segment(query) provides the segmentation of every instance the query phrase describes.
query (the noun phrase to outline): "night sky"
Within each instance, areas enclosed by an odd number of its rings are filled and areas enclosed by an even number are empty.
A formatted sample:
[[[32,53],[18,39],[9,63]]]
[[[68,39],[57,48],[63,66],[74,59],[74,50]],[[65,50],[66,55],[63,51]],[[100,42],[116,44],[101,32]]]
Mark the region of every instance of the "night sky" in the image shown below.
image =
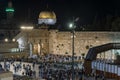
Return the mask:
[[[82,25],[85,24],[91,24],[93,21],[96,14],[99,18],[104,17],[109,14],[112,15],[118,14],[119,16],[120,12],[120,1],[118,0],[12,0],[13,4],[13,6],[15,9],[15,17],[16,19],[24,21],[24,20],[32,21],[33,23],[37,23],[38,16],[40,12],[41,11],[45,10],[47,7],[48,4],[49,9],[55,12],[57,17],[57,24],[60,24],[65,25],[72,20],[73,17],[79,17],[79,19],[78,23]],[[0,20],[4,18],[5,18],[5,13],[4,15],[5,11],[4,10],[7,6],[7,4],[9,0],[0,0]],[[29,20],[28,20],[29,14],[30,16]]]

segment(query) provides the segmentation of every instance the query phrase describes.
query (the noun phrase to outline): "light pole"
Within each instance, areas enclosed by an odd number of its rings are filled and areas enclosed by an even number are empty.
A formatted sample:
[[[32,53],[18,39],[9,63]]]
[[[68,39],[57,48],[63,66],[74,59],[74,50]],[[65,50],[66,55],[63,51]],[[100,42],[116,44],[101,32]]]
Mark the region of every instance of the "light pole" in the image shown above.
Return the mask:
[[[74,50],[74,44],[75,32],[75,27],[76,29],[75,22],[77,22],[79,19],[79,17],[75,18],[74,20],[74,17],[72,23],[69,24],[69,27],[72,31],[72,80],[75,80],[74,77],[75,79],[74,74],[74,53],[75,55]]]
[[[68,26],[71,28],[72,28],[72,80],[74,80],[74,39],[75,35],[74,37],[75,33],[75,27],[74,23],[72,23]]]

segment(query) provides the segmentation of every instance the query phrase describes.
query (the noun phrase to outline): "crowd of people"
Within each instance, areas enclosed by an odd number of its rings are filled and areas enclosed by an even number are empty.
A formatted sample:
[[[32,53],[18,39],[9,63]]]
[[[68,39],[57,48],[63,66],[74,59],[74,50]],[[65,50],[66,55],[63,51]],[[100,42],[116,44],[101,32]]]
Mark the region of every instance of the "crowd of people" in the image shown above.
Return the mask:
[[[53,63],[52,64],[50,63],[45,63],[39,66],[39,74],[40,78],[44,78],[46,80],[70,80],[72,77],[72,72],[71,65],[67,65],[63,64],[65,65]],[[75,68],[74,71],[74,76],[76,79],[74,80],[81,80],[82,78],[82,73],[83,75],[82,71],[83,72],[81,69],[77,68]]]
[[[68,61],[69,62],[71,62],[71,56],[66,56],[51,54],[47,54],[49,55],[43,55],[36,59],[32,59],[34,60],[31,62],[29,62],[25,61],[24,63],[24,58],[19,59],[15,60],[17,59],[4,59],[4,61],[1,61],[1,66],[2,66],[4,70],[12,71],[14,75],[27,76],[29,77],[42,79],[49,80],[70,80],[72,77],[72,72],[71,63],[67,64]],[[75,63],[76,66],[74,66],[74,76],[76,79],[74,80],[80,80],[82,79],[83,69],[80,69],[79,66],[78,67]],[[80,57],[76,57],[74,58],[76,61],[81,59]],[[14,68],[12,69],[11,70],[11,65]],[[63,65],[63,61],[64,62],[66,62],[67,63],[64,63]],[[36,76],[37,75],[39,76]]]
[[[1,63],[0,61],[0,66],[3,67],[1,68],[5,70],[3,71],[9,71],[13,72],[14,75],[27,76],[35,76],[35,72],[34,69],[35,63],[30,63],[18,61],[13,61],[15,62],[11,61],[2,61]]]
[[[54,62],[61,62],[59,63],[64,62],[71,62],[72,58],[70,55],[64,55],[50,54],[46,54],[48,55],[44,55],[40,56],[40,61],[45,62],[51,62],[49,61]],[[81,56],[74,56],[74,61],[78,61],[82,59]]]

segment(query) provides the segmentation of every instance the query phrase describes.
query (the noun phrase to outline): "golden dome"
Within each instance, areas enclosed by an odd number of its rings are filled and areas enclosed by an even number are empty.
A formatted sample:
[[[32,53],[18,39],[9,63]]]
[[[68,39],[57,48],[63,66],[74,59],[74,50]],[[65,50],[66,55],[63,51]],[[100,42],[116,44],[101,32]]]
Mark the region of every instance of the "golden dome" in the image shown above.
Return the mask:
[[[54,12],[46,11],[42,11],[41,13],[40,11],[39,18],[40,19],[56,19],[56,16]]]

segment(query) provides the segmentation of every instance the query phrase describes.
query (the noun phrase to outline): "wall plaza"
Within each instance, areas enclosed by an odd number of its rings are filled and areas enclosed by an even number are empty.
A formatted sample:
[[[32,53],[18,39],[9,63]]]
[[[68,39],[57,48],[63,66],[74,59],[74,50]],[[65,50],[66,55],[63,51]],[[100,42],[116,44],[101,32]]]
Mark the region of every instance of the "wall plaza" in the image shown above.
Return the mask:
[[[51,53],[53,54],[68,55],[72,55],[72,35],[71,31],[60,31],[57,29],[49,29],[48,30],[49,26],[55,25],[56,21],[57,21],[55,13],[50,11],[43,11],[41,12],[40,12],[38,20],[39,25],[38,27],[40,28],[36,29],[21,29],[21,32],[14,37],[14,38],[18,43],[19,47],[17,47],[21,50],[28,50],[28,53],[35,55],[34,54],[40,55],[43,54],[47,54]],[[81,56],[83,54],[87,54],[88,50],[92,47],[108,43],[119,42],[120,39],[119,34],[120,36],[120,32],[100,32],[96,31],[92,32],[88,31],[75,31],[75,43],[74,41],[75,49],[75,55],[77,56]],[[51,21],[52,19],[52,23],[50,23]]]

